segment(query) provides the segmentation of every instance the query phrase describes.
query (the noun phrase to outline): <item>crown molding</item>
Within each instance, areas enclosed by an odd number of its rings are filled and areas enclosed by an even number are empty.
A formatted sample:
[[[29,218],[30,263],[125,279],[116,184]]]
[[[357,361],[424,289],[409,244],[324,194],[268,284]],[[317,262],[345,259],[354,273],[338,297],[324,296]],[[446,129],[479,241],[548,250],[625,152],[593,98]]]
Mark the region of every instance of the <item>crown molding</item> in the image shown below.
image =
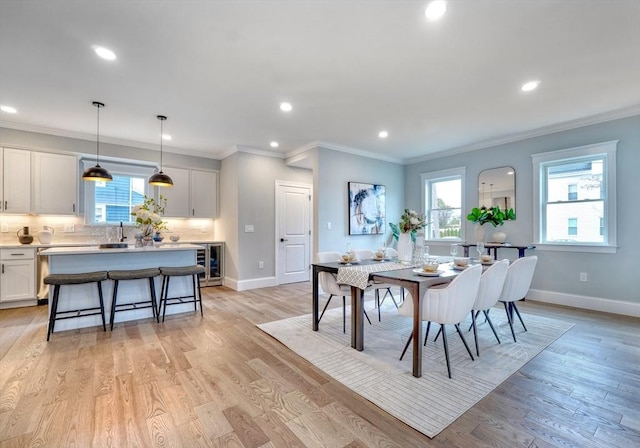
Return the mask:
[[[640,115],[640,105],[635,105],[629,107],[591,116],[534,129],[479,142],[456,148],[447,149],[427,155],[405,159],[403,163],[406,165],[454,155],[488,148],[505,144],[512,143],[532,138],[592,125],[629,117],[633,116]]]
[[[346,153],[393,163],[401,164],[403,163],[403,159],[373,153],[369,151],[354,148],[334,143],[321,141],[312,141],[296,149],[286,153],[286,157],[289,158],[315,148],[322,148]]]
[[[95,143],[96,135],[77,132],[76,131],[64,130],[2,120],[0,120],[0,128],[3,128],[34,133],[49,135],[66,138],[89,141]],[[157,151],[159,152],[159,146],[155,144],[116,138],[100,135],[100,144],[110,144]],[[163,145],[163,151],[180,155],[186,155],[211,159],[219,159],[214,154],[199,151],[173,147]]]

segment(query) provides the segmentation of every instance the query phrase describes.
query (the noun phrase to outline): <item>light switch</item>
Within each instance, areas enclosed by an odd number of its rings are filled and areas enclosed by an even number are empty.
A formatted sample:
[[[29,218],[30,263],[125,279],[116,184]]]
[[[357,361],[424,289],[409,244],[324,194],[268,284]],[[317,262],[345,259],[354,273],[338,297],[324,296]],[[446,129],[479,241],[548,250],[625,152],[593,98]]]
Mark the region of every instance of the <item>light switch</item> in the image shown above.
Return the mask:
[[[328,221],[330,222],[327,222],[327,230],[331,230],[332,228],[332,222]]]
[[[245,233],[253,233],[254,231],[254,226],[252,225],[245,225]]]

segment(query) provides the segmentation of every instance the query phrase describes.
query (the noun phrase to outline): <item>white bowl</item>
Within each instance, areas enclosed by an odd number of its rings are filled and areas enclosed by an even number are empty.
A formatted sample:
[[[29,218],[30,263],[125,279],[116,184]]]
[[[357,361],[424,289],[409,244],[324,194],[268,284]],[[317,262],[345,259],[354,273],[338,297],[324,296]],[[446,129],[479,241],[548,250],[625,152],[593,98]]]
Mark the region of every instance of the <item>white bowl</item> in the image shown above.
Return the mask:
[[[469,258],[467,257],[455,257],[454,260],[454,264],[457,266],[464,267],[462,266],[467,266],[469,262]]]

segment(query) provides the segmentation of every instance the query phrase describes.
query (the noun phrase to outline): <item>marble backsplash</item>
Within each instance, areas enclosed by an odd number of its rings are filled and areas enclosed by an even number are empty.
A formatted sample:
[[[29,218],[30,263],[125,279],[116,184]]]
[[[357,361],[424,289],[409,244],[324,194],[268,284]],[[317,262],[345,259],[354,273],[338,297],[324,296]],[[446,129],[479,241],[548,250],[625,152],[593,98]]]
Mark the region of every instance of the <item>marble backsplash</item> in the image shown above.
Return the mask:
[[[26,226],[30,227],[28,232],[34,236],[34,244],[38,244],[37,233],[47,225],[55,230],[52,244],[97,244],[107,241],[108,234],[117,235],[117,225],[86,225],[82,217],[56,216],[6,215],[0,214],[0,244],[19,244],[17,232]],[[176,235],[180,237],[180,241],[215,241],[215,221],[210,219],[165,219],[168,229],[162,232],[168,243],[170,235]],[[134,244],[138,229],[134,224],[123,224],[124,234],[128,243]]]

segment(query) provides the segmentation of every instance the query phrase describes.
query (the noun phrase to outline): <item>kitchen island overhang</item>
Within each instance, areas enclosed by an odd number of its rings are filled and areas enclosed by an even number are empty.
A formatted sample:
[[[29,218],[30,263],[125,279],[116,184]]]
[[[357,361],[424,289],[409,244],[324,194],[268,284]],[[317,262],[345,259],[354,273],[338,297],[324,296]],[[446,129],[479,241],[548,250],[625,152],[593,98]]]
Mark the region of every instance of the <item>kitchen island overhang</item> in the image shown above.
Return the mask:
[[[191,244],[165,244],[153,247],[136,248],[132,246],[125,248],[100,249],[96,246],[68,247],[57,247],[44,250],[39,255],[48,257],[49,274],[68,274],[115,270],[128,270],[165,267],[194,266],[197,262],[197,252],[202,246]],[[98,303],[98,295],[95,283],[82,285],[64,286],[60,289],[58,311],[94,306]],[[121,281],[118,288],[118,304],[133,302],[150,297],[149,284],[146,279]],[[56,321],[55,332],[102,325],[101,317],[97,315]],[[114,319],[115,323],[133,320],[152,319],[153,315],[151,308],[144,308],[117,312]],[[171,295],[186,295],[191,293],[193,287],[190,277],[176,277],[171,280]],[[105,316],[108,325],[112,302],[113,280],[102,281],[104,298]],[[167,308],[167,315],[194,311],[193,304],[178,304]],[[161,275],[155,278],[155,287],[158,303],[160,299]],[[49,292],[49,314],[53,301],[53,287]]]

